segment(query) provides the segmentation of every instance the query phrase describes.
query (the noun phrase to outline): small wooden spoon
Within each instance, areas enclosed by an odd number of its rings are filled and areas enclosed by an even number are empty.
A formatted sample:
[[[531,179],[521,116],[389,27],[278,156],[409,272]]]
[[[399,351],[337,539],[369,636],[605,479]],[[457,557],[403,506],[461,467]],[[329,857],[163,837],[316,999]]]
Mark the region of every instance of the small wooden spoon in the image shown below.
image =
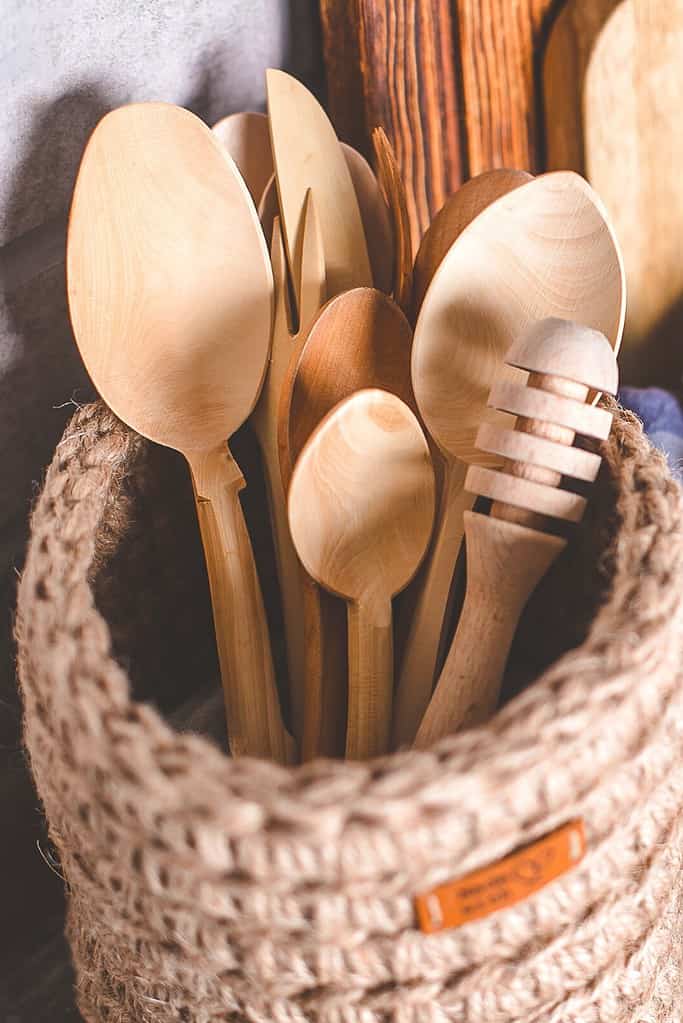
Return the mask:
[[[289,486],[292,467],[312,433],[328,413],[343,399],[364,387],[376,387],[392,392],[416,410],[410,378],[410,352],[412,333],[405,316],[389,297],[375,289],[361,288],[339,295],[327,304],[307,336],[293,353],[282,389],[278,430],[280,462],[285,488]],[[306,638],[305,693],[302,698],[304,726],[301,748],[304,761],[317,754],[329,756],[337,754],[346,691],[345,628],[343,609],[334,597],[307,578],[303,608]]]
[[[217,122],[212,129],[236,164],[250,192],[255,205],[258,206],[273,172],[273,162],[267,116],[263,113],[251,112],[240,112],[225,117]]]
[[[446,202],[435,216],[423,237],[418,250],[413,271],[411,312],[412,322],[416,321],[428,287],[434,275],[452,244],[473,219],[495,200],[530,180],[532,175],[522,170],[495,169],[480,174],[464,183]]]
[[[289,518],[294,543],[305,568],[319,583],[348,601],[349,662],[349,695],[346,756],[362,760],[387,753],[389,744],[393,679],[392,597],[408,584],[426,551],[434,516],[434,477],[429,449],[419,423],[408,407],[395,396],[376,389],[358,392],[337,406],[310,437],[293,472],[289,496]]]
[[[123,107],[107,115],[96,128],[86,148],[75,187],[68,232],[67,269],[69,307],[76,340],[92,380],[113,411],[143,436],[184,453],[191,469],[209,577],[232,752],[290,761],[294,750],[281,720],[262,598],[238,493],[245,482],[225,443],[252,411],[263,381],[270,347],[273,285],[270,262],[253,204],[239,172],[211,131],[192,113],[171,105],[152,103]]]
[[[466,464],[481,458],[475,439],[481,422],[502,422],[503,413],[486,408],[492,382],[501,374],[519,377],[521,372],[502,365],[510,344],[535,320],[554,316],[578,322],[603,332],[617,351],[621,341],[625,308],[624,272],[618,246],[601,203],[589,185],[573,172],[559,172],[535,178],[492,203],[469,225],[447,253],[427,292],[416,327],[412,357],[413,388],[424,423],[443,454],[445,475],[431,555],[416,607],[414,633],[408,640],[397,698],[394,739],[399,745],[412,741],[430,696],[437,652],[432,648],[417,647],[417,663],[411,652],[422,621],[438,621],[440,631],[454,568],[463,537],[464,513],[472,499],[463,492]],[[499,459],[489,454],[483,464],[496,465]],[[407,659],[413,656],[413,667],[403,676]]]

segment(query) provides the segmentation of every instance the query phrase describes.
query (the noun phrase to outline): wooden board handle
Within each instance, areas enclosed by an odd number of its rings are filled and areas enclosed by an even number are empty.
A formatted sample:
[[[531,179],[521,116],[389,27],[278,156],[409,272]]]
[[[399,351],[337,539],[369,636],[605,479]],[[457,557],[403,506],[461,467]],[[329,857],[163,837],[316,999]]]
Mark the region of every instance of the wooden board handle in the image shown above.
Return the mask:
[[[491,518],[468,511],[465,515],[466,546],[468,561],[468,580],[466,596],[458,627],[436,689],[420,725],[415,742],[416,748],[427,748],[438,740],[466,726],[471,727],[486,721],[496,709],[504,670],[519,618],[533,590],[566,544],[566,540],[509,522]]]
[[[464,512],[472,506],[473,496],[464,492],[466,465],[452,462],[445,465],[445,475],[433,535],[426,562],[417,578],[418,589],[416,600],[405,603],[406,619],[410,614],[410,623],[399,674],[393,725],[393,747],[398,748],[412,743],[432,694],[442,632],[451,584],[464,533]]]
[[[230,746],[233,756],[246,755],[268,758],[284,764],[295,761],[295,746],[282,721],[275,679],[265,610],[250,541],[239,498],[245,480],[226,446],[190,461],[194,484],[198,515],[210,586],[217,643],[226,707]]]
[[[393,686],[393,640],[391,602],[377,606],[350,602],[348,609],[349,693],[346,752],[347,759],[366,759],[387,754],[389,747]]]

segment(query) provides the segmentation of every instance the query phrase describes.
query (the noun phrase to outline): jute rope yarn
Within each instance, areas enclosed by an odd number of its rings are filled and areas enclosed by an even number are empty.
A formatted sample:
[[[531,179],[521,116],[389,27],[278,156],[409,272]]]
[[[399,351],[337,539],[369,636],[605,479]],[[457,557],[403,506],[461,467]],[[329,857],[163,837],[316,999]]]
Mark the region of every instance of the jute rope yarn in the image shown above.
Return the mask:
[[[618,411],[587,522],[531,602],[513,653],[512,680],[520,666],[542,674],[485,727],[445,741],[432,751],[402,753],[371,764],[321,762],[290,770],[259,761],[230,760],[207,739],[174,731],[159,711],[139,699],[165,688],[187,693],[214,669],[204,580],[189,511],[173,496],[180,477],[159,452],[121,425],[100,403],[77,412],[60,443],[33,515],[31,540],[19,595],[17,632],[27,748],[69,890],[69,923],[81,1012],[89,1022],[154,1023],[161,1021],[283,1023],[679,1023],[683,1017],[683,644],[683,524],[681,492],[631,416]],[[589,851],[579,866],[523,903],[458,929],[427,937],[417,929],[413,895],[490,862],[576,816],[585,819]]]

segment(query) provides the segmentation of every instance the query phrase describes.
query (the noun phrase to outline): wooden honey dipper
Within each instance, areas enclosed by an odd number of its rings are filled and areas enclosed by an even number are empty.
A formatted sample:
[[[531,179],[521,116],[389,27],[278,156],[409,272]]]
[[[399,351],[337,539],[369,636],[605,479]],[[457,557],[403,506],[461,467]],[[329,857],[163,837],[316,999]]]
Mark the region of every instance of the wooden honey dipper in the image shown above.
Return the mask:
[[[572,322],[553,318],[537,322],[509,348],[506,365],[530,372],[525,384],[502,374],[491,388],[488,405],[518,417],[514,427],[483,422],[477,436],[477,449],[503,458],[502,470],[472,465],[467,472],[466,490],[494,501],[489,516],[474,512],[465,512],[465,538],[467,554],[467,591],[458,627],[436,688],[418,731],[414,746],[423,748],[463,727],[479,724],[491,716],[497,705],[501,681],[518,620],[533,590],[566,545],[567,539],[547,531],[557,526],[553,519],[577,524],[583,517],[587,499],[560,487],[563,476],[593,483],[599,471],[601,456],[573,445],[576,435],[605,441],[611,429],[612,413],[587,402],[591,390],[616,394],[618,377],[615,353],[604,334]]]

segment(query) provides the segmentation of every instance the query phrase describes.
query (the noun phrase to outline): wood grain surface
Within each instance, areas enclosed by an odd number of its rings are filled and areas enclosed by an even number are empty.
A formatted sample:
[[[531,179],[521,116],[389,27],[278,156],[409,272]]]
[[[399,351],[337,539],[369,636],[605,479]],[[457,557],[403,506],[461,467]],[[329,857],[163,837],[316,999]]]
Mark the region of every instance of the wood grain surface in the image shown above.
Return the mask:
[[[558,5],[556,0],[457,0],[459,48],[462,73],[463,113],[467,142],[469,173],[474,175],[497,166],[535,171],[541,169],[541,138],[537,99],[538,87],[538,63],[536,57],[547,18]]]
[[[327,89],[327,108],[339,138],[352,146],[368,158],[371,152],[368,129],[366,121],[357,24],[354,0],[320,0],[320,15]]]
[[[366,136],[378,125],[384,128],[395,151],[406,189],[415,250],[429,221],[464,180],[483,171],[502,167],[537,171],[543,167],[540,91],[540,56],[550,24],[565,0],[460,0],[455,4],[442,0],[321,0],[321,14],[327,70],[329,108],[342,138],[352,131],[358,147],[367,149]],[[360,63],[362,88],[360,92],[355,61]],[[363,104],[363,119],[358,115],[357,104]]]
[[[366,118],[369,130],[379,125],[384,128],[395,151],[406,188],[414,252],[432,216],[462,181],[463,173],[459,132],[458,86],[455,59],[455,50],[449,5],[428,0],[356,0],[360,54]]]

